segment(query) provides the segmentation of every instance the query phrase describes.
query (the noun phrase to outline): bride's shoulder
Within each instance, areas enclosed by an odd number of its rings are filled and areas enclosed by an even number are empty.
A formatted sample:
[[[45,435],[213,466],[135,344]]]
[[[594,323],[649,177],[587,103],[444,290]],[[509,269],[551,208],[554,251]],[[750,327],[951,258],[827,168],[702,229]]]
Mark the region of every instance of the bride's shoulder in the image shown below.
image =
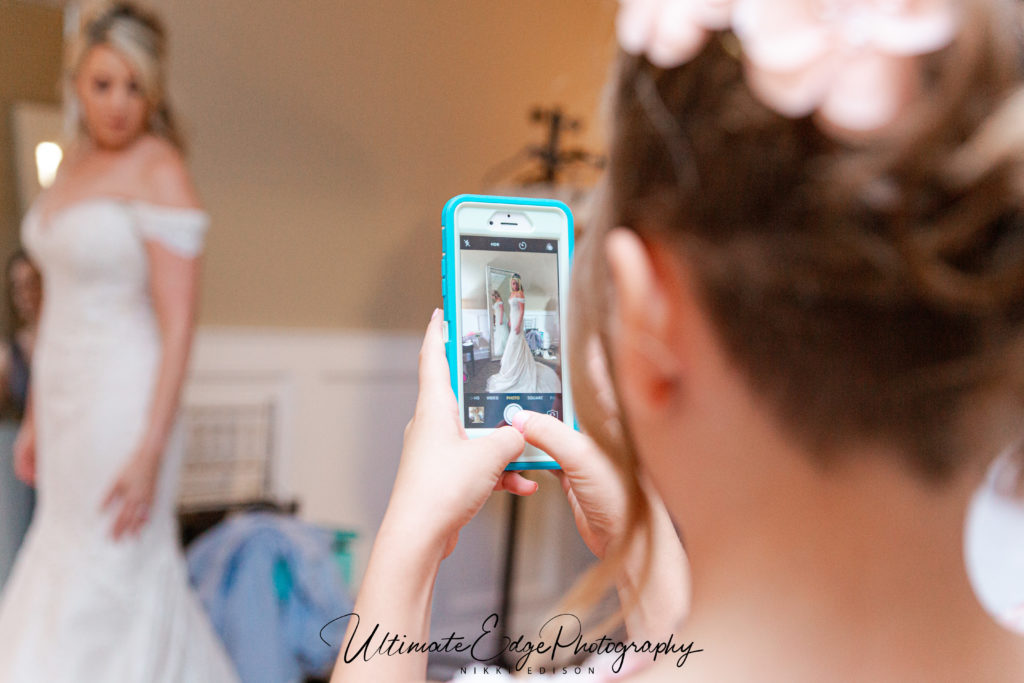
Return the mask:
[[[154,135],[146,135],[144,139],[140,140],[134,152],[134,165],[137,171],[137,177],[142,184],[139,194],[145,200],[158,205],[185,208],[200,208],[200,202],[181,152],[168,141]]]

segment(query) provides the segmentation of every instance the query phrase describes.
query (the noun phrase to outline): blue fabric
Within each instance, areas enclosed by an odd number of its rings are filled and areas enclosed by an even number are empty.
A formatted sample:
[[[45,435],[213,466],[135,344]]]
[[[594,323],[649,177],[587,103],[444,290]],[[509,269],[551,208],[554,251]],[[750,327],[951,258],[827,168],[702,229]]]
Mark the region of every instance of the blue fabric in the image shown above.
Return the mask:
[[[202,534],[188,547],[187,556],[190,577],[244,683],[288,683],[328,671],[337,656],[347,620],[333,622],[324,634],[325,644],[320,637],[320,629],[330,621],[352,611],[353,603],[332,554],[333,532],[303,522],[293,517],[263,511],[235,515]]]
[[[537,329],[531,329],[526,331],[525,338],[531,351],[538,351],[543,348],[543,335],[541,331]]]

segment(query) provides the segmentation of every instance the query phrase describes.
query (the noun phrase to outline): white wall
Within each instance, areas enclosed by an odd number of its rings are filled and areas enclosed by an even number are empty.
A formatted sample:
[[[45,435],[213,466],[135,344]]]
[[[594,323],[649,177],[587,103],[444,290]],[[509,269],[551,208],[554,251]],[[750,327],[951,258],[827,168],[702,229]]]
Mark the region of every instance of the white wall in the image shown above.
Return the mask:
[[[440,215],[445,200],[458,193],[488,191],[526,168],[509,164],[507,177],[488,177],[489,169],[546,138],[546,130],[528,122],[530,107],[559,105],[587,122],[583,132],[565,135],[566,144],[600,152],[602,138],[596,107],[613,51],[612,19],[617,3],[612,0],[295,0],[286,3],[249,0],[150,0],[166,20],[170,34],[170,93],[190,140],[190,161],[200,193],[214,217],[208,242],[201,322],[220,325],[416,330],[440,300]]]
[[[558,324],[558,312],[539,309],[526,309],[524,313],[525,329],[537,328],[545,331],[550,337],[553,343],[560,343],[560,332]],[[485,339],[489,339],[490,331],[491,312],[485,309],[479,309],[463,308],[463,334],[481,333]]]
[[[243,404],[265,400],[274,402],[277,421],[273,470],[276,493],[283,498],[296,497],[301,503],[301,516],[311,521],[356,528],[362,536],[356,554],[365,563],[369,543],[382,515],[397,466],[404,426],[412,412],[416,394],[416,361],[420,338],[409,334],[372,335],[367,333],[202,327],[197,334],[190,379],[184,398],[186,404]]]

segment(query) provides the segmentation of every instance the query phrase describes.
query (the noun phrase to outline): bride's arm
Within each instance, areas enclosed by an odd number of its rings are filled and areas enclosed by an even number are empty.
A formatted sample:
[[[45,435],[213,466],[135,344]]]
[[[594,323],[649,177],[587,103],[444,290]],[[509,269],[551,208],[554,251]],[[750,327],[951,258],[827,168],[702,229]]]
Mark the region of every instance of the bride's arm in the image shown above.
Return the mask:
[[[161,356],[147,426],[139,449],[149,457],[160,458],[170,433],[179,405],[180,393],[185,377],[194,330],[194,322],[198,301],[200,270],[200,257],[180,255],[157,240],[147,240],[145,244],[150,275],[150,290],[161,338]],[[185,170],[180,163],[170,161],[164,163],[159,173],[155,175],[164,204],[195,208],[198,204]]]
[[[146,426],[132,458],[125,466],[103,500],[103,508],[120,498],[121,506],[112,531],[115,540],[123,533],[134,533],[147,521],[150,507],[155,497],[162,457],[178,408],[181,390],[186,372],[193,333],[200,267],[198,257],[181,256],[158,244],[147,242],[146,247],[150,270],[151,293],[161,339],[160,359]]]
[[[123,532],[135,532],[145,523],[156,492],[157,481],[164,450],[178,410],[181,390],[185,377],[194,329],[194,319],[197,306],[200,265],[199,255],[185,257],[156,240],[146,240],[145,245],[149,270],[150,292],[161,340],[160,358],[147,421],[133,458],[126,464],[103,500],[103,508],[120,497],[120,511],[114,524],[113,535],[117,539]],[[151,176],[156,192],[156,199],[159,204],[195,209],[197,202],[186,172],[179,158],[162,160]]]
[[[27,485],[35,486],[36,481],[35,432],[33,402],[33,394],[29,386],[25,400],[25,409],[13,446],[14,467],[16,476]]]
[[[194,320],[197,303],[200,266],[198,257],[183,257],[158,244],[147,243],[146,248],[150,265],[152,298],[159,325],[161,340],[161,356],[147,426],[139,450],[148,457],[160,458],[172,428],[179,404],[181,389],[185,378],[194,330]]]

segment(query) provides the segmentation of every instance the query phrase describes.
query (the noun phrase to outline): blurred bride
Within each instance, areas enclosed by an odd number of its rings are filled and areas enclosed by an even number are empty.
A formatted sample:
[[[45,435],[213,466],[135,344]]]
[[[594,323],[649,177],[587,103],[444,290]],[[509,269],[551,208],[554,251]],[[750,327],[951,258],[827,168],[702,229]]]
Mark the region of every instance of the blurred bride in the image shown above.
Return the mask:
[[[73,681],[80,683],[222,683],[239,679],[188,582],[174,511],[183,435],[176,414],[192,338],[199,277],[199,257],[209,217],[200,209],[182,159],[180,142],[163,89],[164,33],[156,18],[129,3],[105,3],[87,14],[68,58],[66,107],[79,130],[53,185],[33,204],[22,226],[22,241],[43,273],[44,293],[25,416],[14,446],[17,476],[38,487],[36,511],[0,601],[0,682]]]
[[[550,367],[535,360],[526,340],[524,328],[525,298],[521,276],[517,273],[511,278],[508,302],[511,331],[502,356],[499,372],[487,379],[487,391],[491,393],[561,393],[561,382],[556,372]]]

